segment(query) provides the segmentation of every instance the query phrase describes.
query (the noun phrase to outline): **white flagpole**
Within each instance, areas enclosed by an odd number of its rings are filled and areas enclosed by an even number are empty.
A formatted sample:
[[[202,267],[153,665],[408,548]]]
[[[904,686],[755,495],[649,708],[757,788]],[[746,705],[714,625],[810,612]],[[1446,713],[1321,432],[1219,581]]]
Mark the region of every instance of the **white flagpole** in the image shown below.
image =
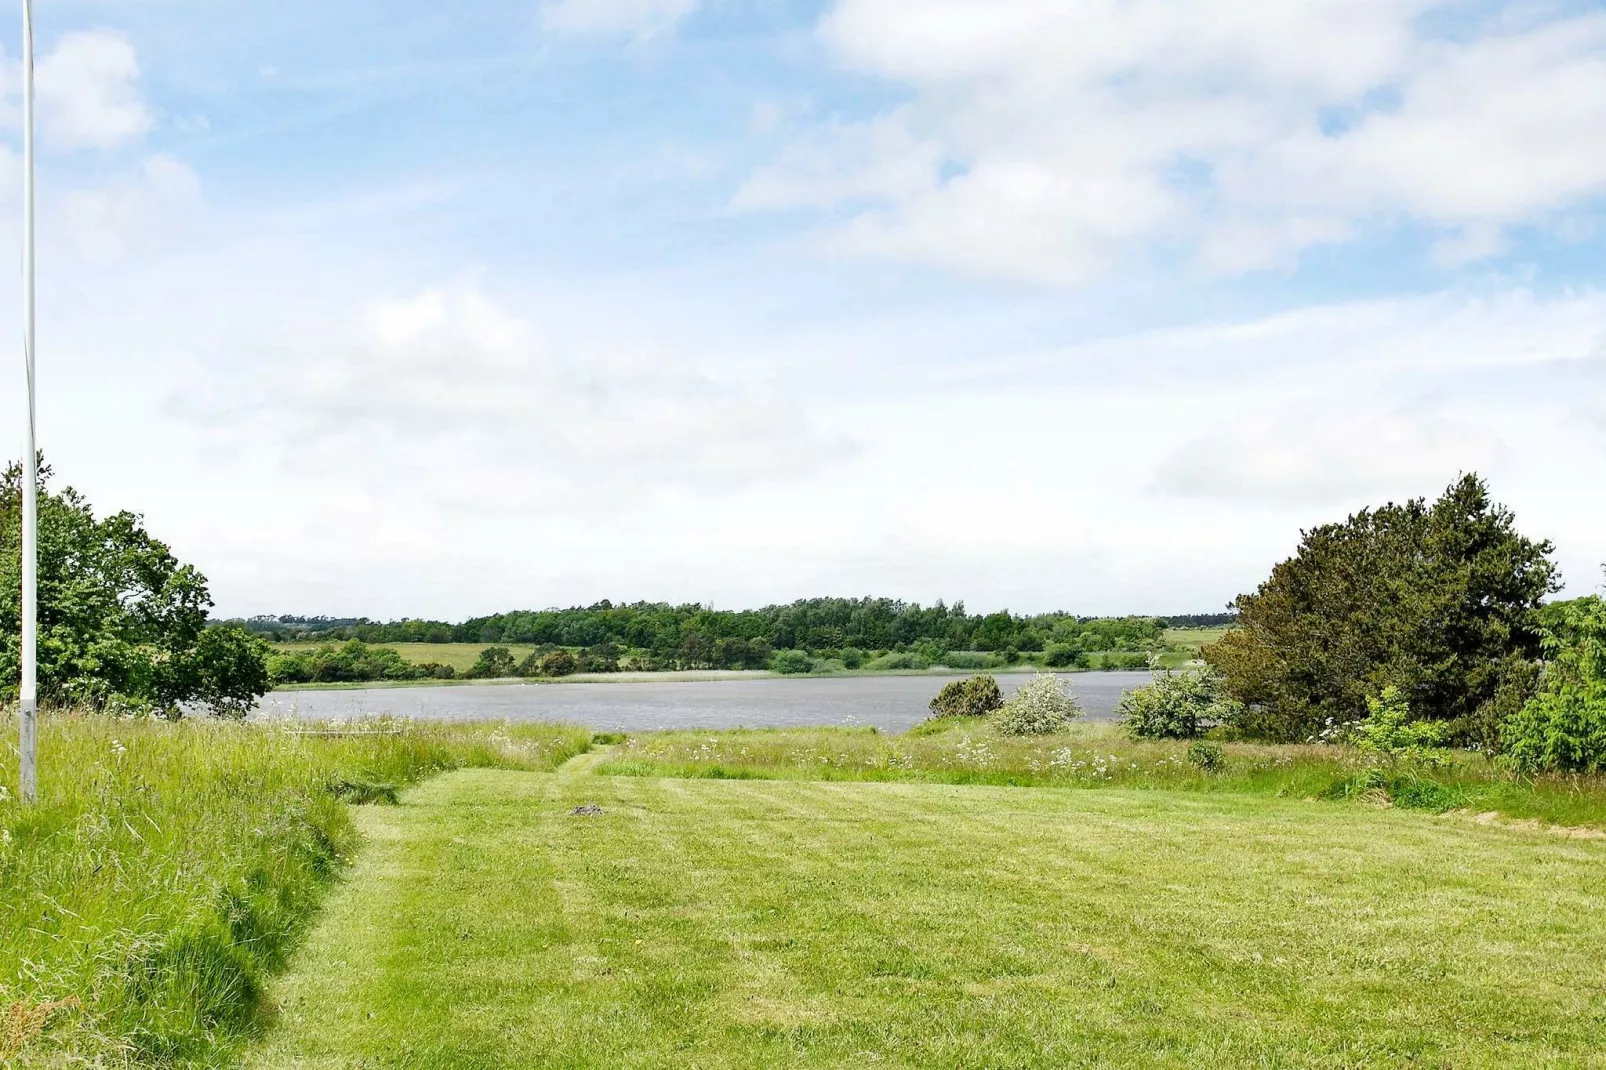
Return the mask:
[[[32,802],[37,796],[36,750],[37,746],[37,458],[35,434],[34,155],[34,88],[32,0],[22,0],[23,148],[23,332],[27,393],[27,407],[23,466],[22,511],[21,670],[20,695],[20,797],[25,802]]]

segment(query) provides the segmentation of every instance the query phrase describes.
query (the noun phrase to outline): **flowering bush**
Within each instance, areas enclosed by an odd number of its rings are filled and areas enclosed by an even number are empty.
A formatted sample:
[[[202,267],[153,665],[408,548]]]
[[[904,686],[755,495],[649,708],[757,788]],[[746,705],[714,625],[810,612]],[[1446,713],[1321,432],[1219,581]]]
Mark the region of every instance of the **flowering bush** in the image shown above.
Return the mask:
[[[1070,721],[1080,716],[1082,711],[1073,698],[1067,693],[1058,677],[1050,673],[1039,673],[1020,687],[993,716],[993,723],[999,732],[1010,735],[1038,735],[1060,731],[1068,727]]]
[[[1219,677],[1204,671],[1190,671],[1181,673],[1156,673],[1151,683],[1124,695],[1116,707],[1119,720],[1131,737],[1143,739],[1194,739],[1213,727],[1232,720],[1242,707],[1236,702],[1218,691]]]

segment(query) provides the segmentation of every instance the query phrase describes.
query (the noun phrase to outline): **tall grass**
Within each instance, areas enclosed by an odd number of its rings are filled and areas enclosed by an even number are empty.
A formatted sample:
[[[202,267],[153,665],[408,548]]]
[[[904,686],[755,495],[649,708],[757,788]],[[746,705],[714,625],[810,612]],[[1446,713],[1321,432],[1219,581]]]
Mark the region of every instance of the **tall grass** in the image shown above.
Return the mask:
[[[17,800],[15,745],[10,746],[0,778],[0,1062],[9,1069],[51,1066],[218,1065],[258,1023],[261,981],[279,966],[329,883],[357,844],[344,798],[382,797],[436,771],[468,766],[547,769],[588,747],[589,731],[561,726],[429,725],[383,720],[343,726],[244,725],[188,721],[176,724],[60,714],[42,720],[40,802],[24,808]],[[15,740],[15,718],[0,714],[0,734]]]
[[[1190,760],[1187,742],[1130,740],[1111,725],[1083,724],[1052,736],[1022,737],[1001,736],[984,721],[960,718],[923,724],[900,737],[851,728],[663,732],[629,738],[597,770],[602,774],[727,779],[881,780],[1026,786],[1112,787],[1235,793],[1387,804],[1439,812],[1470,810],[1563,825],[1606,828],[1606,777],[1519,777],[1477,753],[1449,753],[1441,766],[1393,763],[1351,748],[1329,745],[1223,744],[1221,764],[1211,769]]]

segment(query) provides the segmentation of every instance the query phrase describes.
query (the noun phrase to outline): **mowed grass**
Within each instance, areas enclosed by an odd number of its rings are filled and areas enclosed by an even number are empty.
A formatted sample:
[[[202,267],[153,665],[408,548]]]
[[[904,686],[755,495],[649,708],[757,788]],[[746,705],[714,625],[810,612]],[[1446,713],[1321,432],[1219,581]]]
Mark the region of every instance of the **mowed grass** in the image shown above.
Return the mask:
[[[368,845],[285,978],[272,989],[280,1021],[245,1064],[251,1068],[778,1067],[1514,1067],[1606,1065],[1604,843],[1400,811],[1240,795],[900,783],[685,780],[594,776],[589,755],[550,775],[470,770],[446,774],[406,793],[402,805],[361,811]],[[599,816],[570,815],[582,803],[601,807]]]

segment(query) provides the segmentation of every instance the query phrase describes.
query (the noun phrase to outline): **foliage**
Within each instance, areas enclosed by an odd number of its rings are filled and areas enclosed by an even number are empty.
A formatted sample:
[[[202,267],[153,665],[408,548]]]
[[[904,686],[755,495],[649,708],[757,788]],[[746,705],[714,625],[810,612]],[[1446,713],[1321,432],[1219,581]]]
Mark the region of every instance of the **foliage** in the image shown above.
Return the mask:
[[[1150,684],[1126,693],[1116,705],[1117,718],[1125,730],[1135,738],[1170,739],[1192,739],[1217,726],[1237,719],[1243,713],[1240,705],[1221,691],[1219,677],[1207,671],[1192,670],[1179,673],[1156,672]]]
[[[807,654],[800,650],[789,649],[778,651],[773,655],[770,666],[772,671],[782,674],[799,674],[811,672],[814,667],[814,662]]]
[[[342,725],[114,719],[49,712],[40,720],[40,796],[33,806],[16,801],[15,762],[0,763],[0,1059],[7,1070],[71,1067],[232,1066],[231,1052],[260,1025],[263,983],[284,961],[328,885],[358,844],[348,810],[336,800],[385,801],[398,789],[439,771],[471,765],[544,770],[587,748],[587,730],[547,725],[431,725],[386,720]],[[60,1005],[6,1051],[5,1022],[23,1002]],[[15,739],[16,718],[0,713],[0,734]]]
[[[493,646],[482,649],[473,667],[463,674],[467,679],[501,679],[516,676],[518,669],[511,652],[505,646]]]
[[[1056,675],[1050,673],[1038,673],[1021,685],[991,718],[992,723],[1002,734],[1018,736],[1047,734],[1062,731],[1083,712]]]
[[[270,654],[267,663],[267,673],[272,684],[361,682],[424,679],[448,679],[457,675],[451,667],[435,663],[412,663],[392,648],[372,647],[357,640],[351,640],[338,646],[326,646],[311,650],[294,650]]]
[[[241,624],[273,638],[358,638],[370,643],[439,642],[561,646],[577,649],[611,642],[620,649],[645,652],[653,664],[666,668],[762,668],[774,649],[796,649],[825,658],[837,651],[851,668],[848,651],[892,653],[912,653],[929,663],[941,663],[949,651],[1034,653],[1056,644],[1086,651],[1116,651],[1146,654],[1162,648],[1167,621],[1195,618],[1088,618],[1060,612],[1024,616],[1003,611],[985,615],[969,614],[962,603],[926,606],[885,598],[814,598],[752,610],[714,610],[705,606],[650,603],[617,604],[605,600],[589,606],[504,613],[459,622],[402,620],[385,623],[343,618],[257,617]],[[1224,614],[1197,617],[1216,621]]]
[[[1596,595],[1549,607],[1544,643],[1547,660],[1537,693],[1503,726],[1502,743],[1510,761],[1523,770],[1562,770],[1594,773],[1606,771],[1606,602]]]
[[[1060,643],[1056,642],[1046,645],[1041,661],[1043,665],[1054,668],[1084,668],[1090,663],[1085,651],[1076,643]]]
[[[1348,733],[1355,746],[1364,752],[1386,756],[1392,759],[1428,760],[1444,745],[1446,730],[1444,723],[1412,719],[1408,701],[1397,687],[1388,684],[1378,696],[1367,698],[1368,717],[1349,725]]]
[[[940,664],[953,670],[968,671],[999,668],[1005,664],[1004,659],[997,654],[969,651],[949,651],[942,655]]]
[[[573,654],[566,650],[560,649],[544,655],[540,664],[540,675],[550,677],[560,677],[574,674],[579,669],[579,663]]]
[[[1490,703],[1512,703],[1512,685],[1532,676],[1524,666],[1540,653],[1536,611],[1545,595],[1557,589],[1551,544],[1522,538],[1508,509],[1492,503],[1482,479],[1467,474],[1430,506],[1422,499],[1360,512],[1343,521],[1307,531],[1295,556],[1277,565],[1257,591],[1237,598],[1238,626],[1204,651],[1205,660],[1224,677],[1226,690],[1248,707],[1238,729],[1259,738],[1292,740],[1314,735],[1329,721],[1341,727],[1366,715],[1366,699],[1391,684],[1400,689],[1419,718],[1448,724],[1451,739],[1466,743],[1490,743]]]
[[[864,663],[863,668],[868,671],[924,670],[930,668],[931,663],[919,655],[911,652],[889,652]]]
[[[953,681],[943,687],[930,703],[929,708],[934,718],[958,717],[983,717],[1003,706],[1003,699],[995,677],[988,675],[977,675],[964,680]]]
[[[1203,772],[1217,773],[1226,767],[1226,749],[1220,744],[1208,740],[1196,739],[1188,746],[1186,754],[1189,764]]]
[[[236,627],[208,630],[206,616],[212,604],[205,577],[192,566],[179,563],[166,545],[147,533],[141,517],[125,510],[98,520],[87,501],[70,487],[56,494],[49,491],[50,468],[41,464],[38,504],[38,662],[40,697],[48,703],[154,711],[177,717],[187,705],[198,705],[222,715],[240,715],[267,689],[265,644]],[[20,674],[21,537],[22,467],[14,462],[0,478],[0,700],[15,700]]]

